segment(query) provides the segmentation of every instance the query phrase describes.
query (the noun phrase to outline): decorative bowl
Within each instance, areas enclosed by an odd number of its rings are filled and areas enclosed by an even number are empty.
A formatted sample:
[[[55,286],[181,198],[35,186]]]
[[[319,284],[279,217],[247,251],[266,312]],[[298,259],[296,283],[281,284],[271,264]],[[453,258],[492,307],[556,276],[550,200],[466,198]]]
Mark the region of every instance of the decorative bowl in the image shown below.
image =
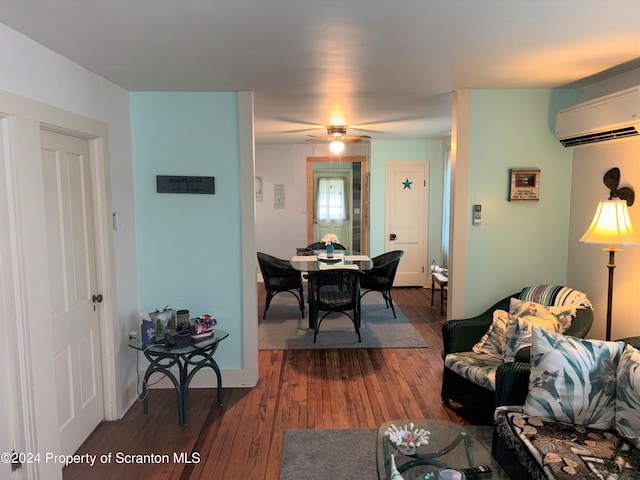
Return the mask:
[[[392,423],[383,434],[388,437],[391,444],[401,453],[405,455],[414,455],[420,446],[429,444],[430,432],[423,429],[414,428],[414,423],[398,428]]]

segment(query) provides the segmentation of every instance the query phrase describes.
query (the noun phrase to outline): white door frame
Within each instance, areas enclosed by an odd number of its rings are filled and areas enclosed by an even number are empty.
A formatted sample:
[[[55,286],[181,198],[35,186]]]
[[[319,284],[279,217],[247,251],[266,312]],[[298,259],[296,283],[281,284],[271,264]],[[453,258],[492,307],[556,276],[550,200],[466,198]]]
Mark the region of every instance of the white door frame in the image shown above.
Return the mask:
[[[368,198],[368,185],[366,181],[367,169],[367,157],[363,155],[351,156],[341,157],[337,163],[343,162],[360,163],[361,167],[361,214],[360,253],[364,254],[368,253],[368,245],[369,225],[367,204]],[[307,157],[306,161],[307,181],[307,243],[310,244],[314,242],[314,225],[313,221],[314,215],[314,197],[313,164],[317,162],[329,162],[336,161],[331,157]],[[353,227],[353,213],[351,213],[351,224]],[[353,231],[352,233],[352,243],[353,241]]]
[[[0,90],[0,117],[6,117],[2,122],[4,149],[0,158],[2,187],[9,229],[1,236],[0,254],[3,272],[2,312],[11,312],[12,316],[0,320],[9,323],[4,331],[15,331],[14,341],[10,342],[8,356],[14,360],[8,369],[9,380],[16,391],[11,413],[15,420],[15,430],[9,439],[16,451],[57,453],[59,446],[56,408],[55,380],[47,366],[53,363],[52,326],[43,320],[49,317],[50,310],[46,237],[42,233],[45,219],[42,171],[40,156],[40,129],[44,128],[85,138],[89,141],[92,176],[94,226],[96,243],[97,285],[106,300],[100,306],[100,339],[102,347],[104,414],[105,420],[115,420],[117,415],[114,332],[117,307],[111,205],[110,171],[107,149],[107,127],[104,123]],[[24,465],[13,478],[62,478],[60,465],[41,462]]]

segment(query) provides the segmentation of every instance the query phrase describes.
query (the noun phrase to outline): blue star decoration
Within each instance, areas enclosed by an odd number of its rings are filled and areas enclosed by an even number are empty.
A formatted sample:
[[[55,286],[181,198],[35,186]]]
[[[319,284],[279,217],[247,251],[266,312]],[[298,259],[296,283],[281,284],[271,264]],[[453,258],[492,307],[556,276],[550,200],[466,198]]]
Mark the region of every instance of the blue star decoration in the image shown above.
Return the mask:
[[[400,182],[404,185],[403,190],[406,189],[411,189],[411,184],[415,182],[410,182],[408,178],[403,182]]]

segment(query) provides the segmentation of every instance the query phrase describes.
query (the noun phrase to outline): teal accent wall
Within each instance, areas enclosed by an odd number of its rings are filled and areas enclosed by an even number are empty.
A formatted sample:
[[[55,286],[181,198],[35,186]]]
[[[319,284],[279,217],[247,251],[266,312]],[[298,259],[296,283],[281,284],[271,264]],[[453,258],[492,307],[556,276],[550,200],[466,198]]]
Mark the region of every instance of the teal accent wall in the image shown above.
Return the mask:
[[[524,286],[542,283],[565,284],[567,279],[568,249],[572,164],[573,150],[563,148],[554,136],[555,116],[558,110],[575,103],[575,92],[571,90],[479,90],[471,92],[469,157],[468,162],[468,221],[471,226],[472,204],[482,204],[482,225],[467,227],[466,283],[465,308],[467,315],[477,314],[505,296],[519,290]],[[540,168],[540,201],[509,202],[508,197],[511,168],[529,168]]]
[[[140,308],[150,310],[167,305],[180,309],[189,309],[191,316],[210,312],[217,318],[219,328],[231,334],[220,346],[216,358],[222,369],[242,368],[242,287],[240,167],[238,124],[238,95],[234,93],[162,93],[140,92],[130,94],[136,225],[137,265]],[[215,176],[215,195],[156,193],[156,175]]]

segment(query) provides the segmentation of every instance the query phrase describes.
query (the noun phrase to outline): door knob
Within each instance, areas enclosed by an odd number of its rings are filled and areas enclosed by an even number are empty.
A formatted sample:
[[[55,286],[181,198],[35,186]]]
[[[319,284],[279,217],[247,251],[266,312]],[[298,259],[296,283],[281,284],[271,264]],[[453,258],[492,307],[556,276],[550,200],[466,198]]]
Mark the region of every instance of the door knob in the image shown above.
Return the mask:
[[[103,300],[103,296],[100,294],[96,294],[98,295],[93,295],[92,300],[95,303],[101,303]]]
[[[395,233],[391,233],[390,236],[390,241],[395,241],[397,239],[397,235]]]

